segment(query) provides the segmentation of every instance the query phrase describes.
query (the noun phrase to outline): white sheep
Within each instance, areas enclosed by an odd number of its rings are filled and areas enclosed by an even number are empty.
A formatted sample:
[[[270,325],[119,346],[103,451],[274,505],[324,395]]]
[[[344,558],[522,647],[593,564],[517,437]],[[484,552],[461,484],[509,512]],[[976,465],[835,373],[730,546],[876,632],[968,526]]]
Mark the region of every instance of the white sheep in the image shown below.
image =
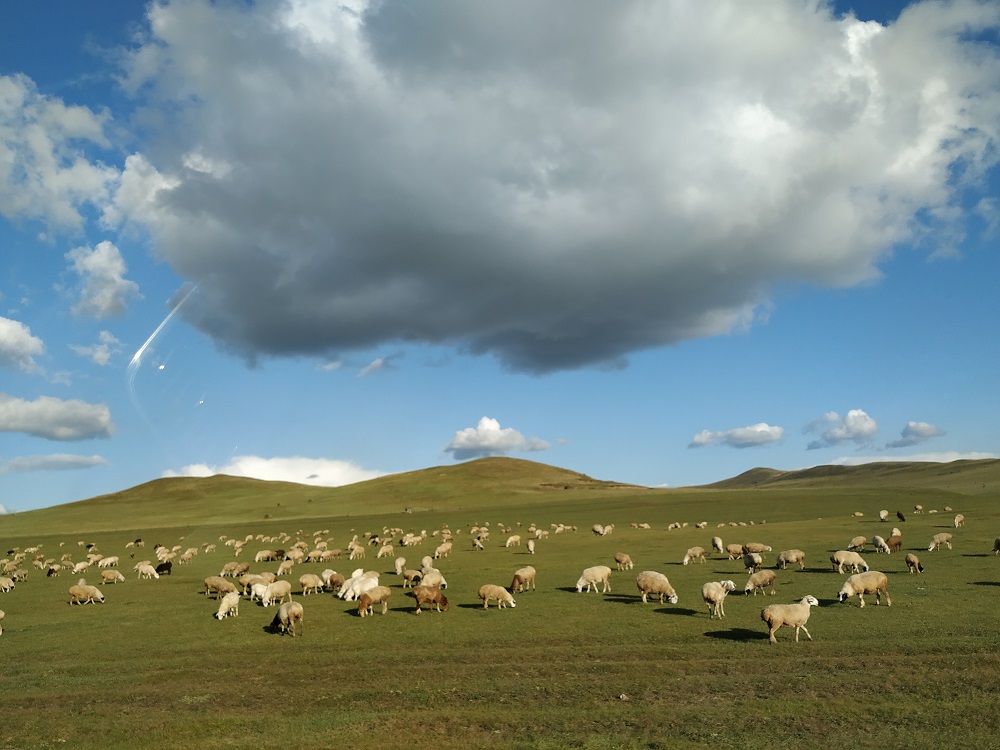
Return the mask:
[[[140,565],[138,569],[138,580],[147,579],[158,579],[160,576],[152,566],[151,564]]]
[[[394,558],[394,569],[396,575],[402,575],[402,573],[406,568],[406,558],[401,556]]]
[[[727,544],[725,550],[729,560],[734,560],[743,556],[744,552],[742,544]]]
[[[279,604],[287,597],[289,602],[293,601],[291,591],[292,587],[290,582],[286,580],[278,580],[267,585],[261,597],[261,603],[263,607],[268,607],[275,603]]]
[[[98,568],[108,568],[117,567],[119,563],[119,556],[109,556],[101,559],[97,562]]]
[[[238,617],[238,607],[240,600],[240,596],[239,592],[230,592],[221,598],[218,610],[214,616],[216,619],[221,620],[229,616]]]
[[[695,546],[688,549],[682,561],[682,565],[687,565],[691,562],[696,560],[705,563],[705,554],[706,552],[704,548],[700,546]]]
[[[80,579],[77,584],[69,588],[70,600],[70,604],[79,604],[99,602],[104,604],[105,600],[103,593],[97,587],[87,584],[84,579]]]
[[[887,509],[879,510],[879,516],[880,522],[888,522],[889,512]]]
[[[787,550],[783,550],[777,555],[776,567],[785,570],[789,564],[798,564],[800,570],[804,570],[805,564],[805,553],[798,549],[791,549]]]
[[[611,591],[610,582],[611,569],[607,566],[599,565],[584,569],[576,585],[577,592],[583,592],[585,586],[588,593],[592,587],[594,592],[597,592],[597,587],[598,583],[604,584],[602,593],[606,593]]]
[[[492,584],[485,584],[479,588],[478,594],[483,603],[484,608],[488,608],[489,601],[496,599],[498,608],[504,608],[505,606],[516,607],[516,602],[510,592],[500,586]]]
[[[964,526],[965,518],[964,514],[958,513],[954,518],[954,527],[957,528]]]
[[[891,554],[892,550],[887,544],[885,539],[879,535],[875,535],[872,540],[872,544],[874,547],[877,554]]]
[[[437,559],[444,557],[449,557],[453,547],[453,542],[444,542],[436,548],[433,557]]]
[[[422,577],[421,581],[421,585],[434,586],[445,590],[449,585],[440,570],[431,567],[420,571]]]
[[[640,592],[643,603],[648,603],[648,596],[651,594],[657,596],[661,604],[666,600],[673,604],[677,603],[678,597],[674,589],[665,575],[656,571],[643,571],[637,576],[636,581],[637,588]]]
[[[300,576],[299,581],[304,596],[313,593],[321,593],[325,587],[324,580],[319,576],[311,573],[307,573]]]
[[[0,592],[7,593],[15,588],[15,583],[10,577],[4,576],[0,578]]]
[[[775,633],[781,626],[795,627],[795,641],[798,642],[800,628],[811,642],[811,636],[805,625],[809,618],[811,607],[820,605],[818,600],[811,595],[807,595],[794,604],[773,604],[761,609],[761,618],[769,627],[769,640],[771,644],[777,644]]]
[[[838,600],[843,603],[852,596],[857,595],[862,609],[865,605],[863,594],[876,594],[876,605],[879,605],[882,594],[886,597],[887,606],[891,606],[891,600],[887,591],[887,577],[884,573],[877,571],[870,571],[852,575],[844,584],[838,595]]]
[[[930,543],[928,547],[928,551],[933,551],[939,549],[942,545],[946,545],[949,550],[953,549],[952,542],[953,537],[951,533],[943,532],[934,535],[931,539]]]
[[[119,582],[125,582],[125,577],[120,571],[112,569],[110,570],[105,570],[101,571],[101,585],[108,583],[116,584]]]
[[[770,594],[775,595],[775,585],[776,575],[774,571],[769,569],[763,569],[756,572],[750,576],[744,589],[745,594],[748,595],[752,592],[755,597],[759,589],[764,594],[764,589],[770,587]]]
[[[387,587],[383,586],[376,586],[360,594],[358,601],[358,610],[359,616],[363,617],[373,614],[373,608],[375,604],[382,604],[382,615],[386,614],[388,605],[388,599],[391,594],[391,590]]]
[[[506,541],[505,546],[507,548],[514,546],[520,546],[521,542],[521,536],[516,534],[509,536]]]
[[[626,553],[622,552],[617,552],[614,557],[618,571],[633,569],[634,564],[630,556]]]
[[[760,554],[772,551],[772,547],[758,542],[750,542],[744,544],[742,549],[744,554],[749,553],[756,553]]]
[[[535,539],[529,538],[527,542],[527,549],[530,554],[535,554],[535,550],[536,544]]]
[[[866,537],[862,536],[854,536],[847,546],[847,550],[852,551],[862,552],[867,541]]]
[[[725,555],[725,550],[722,539],[718,536],[713,536],[711,542],[712,550]]]
[[[907,553],[905,557],[905,562],[907,566],[909,575],[915,573],[919,574],[923,572],[923,567],[916,555],[912,553]]]
[[[839,574],[844,574],[844,566],[850,566],[855,573],[860,572],[866,572],[870,569],[868,565],[858,553],[852,551],[840,550],[831,555],[830,561]]]
[[[271,629],[284,634],[288,634],[292,636],[301,635],[303,631],[304,610],[301,604],[297,602],[290,601],[280,605],[271,625]]]
[[[728,594],[736,589],[736,584],[730,580],[705,583],[702,588],[703,599],[709,609],[710,615],[710,619],[725,617],[724,608],[724,600]]]
[[[531,566],[526,566],[516,570],[510,588],[511,593],[518,593],[530,589],[535,590],[536,586],[536,569]]]

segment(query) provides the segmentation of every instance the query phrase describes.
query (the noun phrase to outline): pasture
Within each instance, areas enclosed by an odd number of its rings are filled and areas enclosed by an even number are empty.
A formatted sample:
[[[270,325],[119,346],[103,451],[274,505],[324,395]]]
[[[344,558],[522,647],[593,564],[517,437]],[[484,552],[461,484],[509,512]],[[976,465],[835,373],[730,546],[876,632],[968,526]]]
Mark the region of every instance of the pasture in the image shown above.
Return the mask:
[[[0,552],[37,545],[46,556],[83,560],[89,543],[105,555],[119,555],[126,583],[102,586],[106,603],[70,607],[67,591],[79,576],[49,577],[29,566],[28,579],[0,597],[3,611],[0,748],[248,747],[285,746],[379,748],[679,748],[748,746],[882,748],[888,743],[914,748],[977,747],[999,732],[995,698],[1000,690],[1000,559],[991,552],[1000,527],[997,493],[977,464],[975,481],[949,487],[896,474],[891,483],[833,477],[817,485],[655,490],[600,483],[528,462],[493,460],[331,490],[217,480],[178,480],[44,511],[0,518]],[[238,617],[216,621],[216,601],[202,594],[202,581],[233,559],[251,562],[251,571],[276,570],[277,563],[253,563],[258,549],[288,547],[299,537],[311,544],[319,537],[346,551],[338,562],[297,564],[288,579],[306,612],[300,639],[267,632],[276,609],[242,600]],[[440,541],[431,534],[446,527],[454,533],[454,552],[437,562],[448,581],[449,611],[416,613],[390,558],[345,559],[348,540],[388,527],[429,534],[419,546],[395,549],[415,569]],[[834,571],[827,558],[855,536],[887,535],[894,525],[903,531],[902,551],[888,556],[863,552],[871,569],[887,573],[892,607],[836,602],[845,576]],[[686,550],[717,535],[727,543],[762,542],[774,548],[763,560],[771,569],[781,549],[805,550],[807,569],[778,571],[776,596],[743,596],[744,563],[710,551],[706,563],[680,564]],[[347,576],[355,567],[378,571],[391,593],[387,614],[359,618],[356,605],[326,593],[302,597],[297,577],[330,567]],[[759,610],[768,604],[793,602],[808,593],[820,600],[807,623],[813,642],[782,628],[771,646]],[[538,590],[516,594],[516,609],[484,609],[475,592],[484,582],[508,586],[516,568],[530,564],[538,570]],[[133,564],[152,558],[155,543],[185,548],[218,545],[157,580],[137,580]],[[641,569],[664,572],[680,596],[677,604],[642,603],[634,581]],[[699,593],[703,582],[725,578],[737,583],[722,620],[711,620]],[[580,570],[599,563],[612,567],[610,594],[576,592]],[[502,524],[525,539],[530,523],[551,532],[530,556],[525,545],[505,549]],[[927,552],[928,539],[940,530],[954,533],[954,549]],[[490,524],[484,550],[473,550],[469,529]],[[919,555],[926,572],[909,576],[903,558],[908,550]],[[238,559],[219,538],[252,538]],[[613,557],[618,551],[630,553],[636,569],[618,572]],[[605,537],[590,532],[594,523],[616,527]],[[96,566],[81,575],[91,584],[100,581]],[[955,511],[967,516],[964,528],[952,527]],[[892,511],[887,524],[877,520],[881,508]],[[282,533],[290,540],[280,545],[266,540]],[[555,534],[554,523],[578,528]],[[145,548],[125,547],[140,536]]]

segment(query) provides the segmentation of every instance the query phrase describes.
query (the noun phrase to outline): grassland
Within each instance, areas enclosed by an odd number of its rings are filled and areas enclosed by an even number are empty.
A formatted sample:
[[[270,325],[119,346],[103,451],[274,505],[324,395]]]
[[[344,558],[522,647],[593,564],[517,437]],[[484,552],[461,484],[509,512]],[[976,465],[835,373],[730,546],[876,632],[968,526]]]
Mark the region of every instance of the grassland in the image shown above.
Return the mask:
[[[560,748],[831,747],[981,748],[999,733],[995,699],[1000,688],[1000,559],[990,553],[1000,527],[998,463],[918,466],[899,472],[862,469],[783,478],[771,471],[710,488],[654,490],[611,483],[529,462],[492,460],[398,476],[333,490],[223,478],[166,480],[66,506],[0,518],[0,540],[6,549],[40,544],[47,555],[84,557],[83,541],[122,558],[127,583],[105,587],[105,605],[68,606],[69,577],[44,578],[32,567],[28,580],[0,598],[6,617],[0,644],[0,748],[233,748],[276,746],[414,748]],[[364,568],[380,570],[393,591],[387,616],[358,619],[355,607],[328,594],[301,598],[307,615],[303,638],[280,637],[265,630],[274,612],[244,601],[237,619],[214,621],[215,602],[200,595],[201,581],[234,557],[218,538],[327,531],[335,546],[384,526],[433,531],[446,525],[457,532],[454,554],[440,565],[449,581],[449,612],[416,616],[387,559],[366,558]],[[762,541],[777,550],[796,546],[807,553],[807,570],[779,572],[776,597],[729,597],[726,620],[710,620],[698,593],[703,582],[731,577],[743,590],[743,565],[714,554],[705,565],[680,565],[685,549],[719,534],[725,542]],[[865,555],[871,565],[888,573],[892,607],[835,603],[842,580],[826,559],[855,535],[884,534],[895,524],[903,531],[904,551],[917,550],[927,569],[921,577],[907,575],[901,555]],[[170,546],[220,545],[157,581],[136,581],[125,544],[136,537]],[[822,601],[808,623],[814,640],[796,643],[786,630],[771,647],[758,614],[764,603],[794,601],[809,592]],[[483,552],[473,552],[467,529],[484,523],[579,527],[541,541],[533,557],[523,547],[507,549],[496,530]],[[516,610],[483,610],[475,592],[482,583],[509,584],[514,569],[527,563],[539,569],[539,589],[518,595]],[[638,568],[613,574],[611,594],[579,594],[574,585],[582,567],[611,562],[615,551],[628,551]],[[633,580],[639,569],[661,570],[681,596],[677,605],[641,604]],[[926,552],[929,536],[946,528],[956,536],[953,551]],[[881,508],[906,512],[906,523],[878,523]],[[434,548],[430,540],[403,553],[414,565]],[[599,538],[588,531],[593,523],[615,524],[615,533]],[[966,527],[954,530],[946,505],[967,515]],[[671,522],[701,522],[709,528],[666,530]],[[251,541],[242,560],[269,544]],[[305,564],[294,572],[318,572],[328,565]],[[331,566],[345,574],[356,566],[345,560]],[[914,504],[942,512],[913,515]]]

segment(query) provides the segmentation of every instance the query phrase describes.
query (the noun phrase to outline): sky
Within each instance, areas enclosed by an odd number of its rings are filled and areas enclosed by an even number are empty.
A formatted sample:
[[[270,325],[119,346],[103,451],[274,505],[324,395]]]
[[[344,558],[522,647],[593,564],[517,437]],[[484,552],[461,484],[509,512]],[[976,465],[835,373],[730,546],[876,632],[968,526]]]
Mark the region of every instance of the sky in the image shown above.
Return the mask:
[[[488,456],[525,458],[620,482],[675,487],[711,483],[759,466],[787,469],[891,460],[947,460],[1000,457],[998,241],[1000,133],[1000,4],[989,2],[576,2],[434,2],[162,0],[151,4],[57,2],[0,4],[0,512],[19,512],[93,497],[166,476],[236,475],[332,486]]]

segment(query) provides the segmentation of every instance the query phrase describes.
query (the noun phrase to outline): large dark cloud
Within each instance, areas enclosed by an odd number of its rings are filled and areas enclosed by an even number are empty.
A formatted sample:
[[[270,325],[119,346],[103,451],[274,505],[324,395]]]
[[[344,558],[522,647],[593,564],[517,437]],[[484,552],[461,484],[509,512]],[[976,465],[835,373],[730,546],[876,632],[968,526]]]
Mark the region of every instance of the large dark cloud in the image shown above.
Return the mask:
[[[964,2],[911,8],[891,27],[832,17],[825,4],[797,3],[484,3],[264,3],[248,7],[187,0],[151,6],[151,34],[130,59],[127,84],[148,107],[139,116],[158,140],[128,161],[108,221],[136,221],[149,229],[155,252],[199,288],[181,314],[224,345],[249,355],[328,354],[393,342],[435,342],[495,356],[510,368],[540,372],[594,365],[621,365],[630,352],[750,326],[775,284],[849,285],[877,276],[877,263],[895,244],[925,235],[954,238],[941,217],[955,217],[966,189],[994,165],[1000,108],[997,50],[969,41],[976,32],[999,24],[997,7]]]

